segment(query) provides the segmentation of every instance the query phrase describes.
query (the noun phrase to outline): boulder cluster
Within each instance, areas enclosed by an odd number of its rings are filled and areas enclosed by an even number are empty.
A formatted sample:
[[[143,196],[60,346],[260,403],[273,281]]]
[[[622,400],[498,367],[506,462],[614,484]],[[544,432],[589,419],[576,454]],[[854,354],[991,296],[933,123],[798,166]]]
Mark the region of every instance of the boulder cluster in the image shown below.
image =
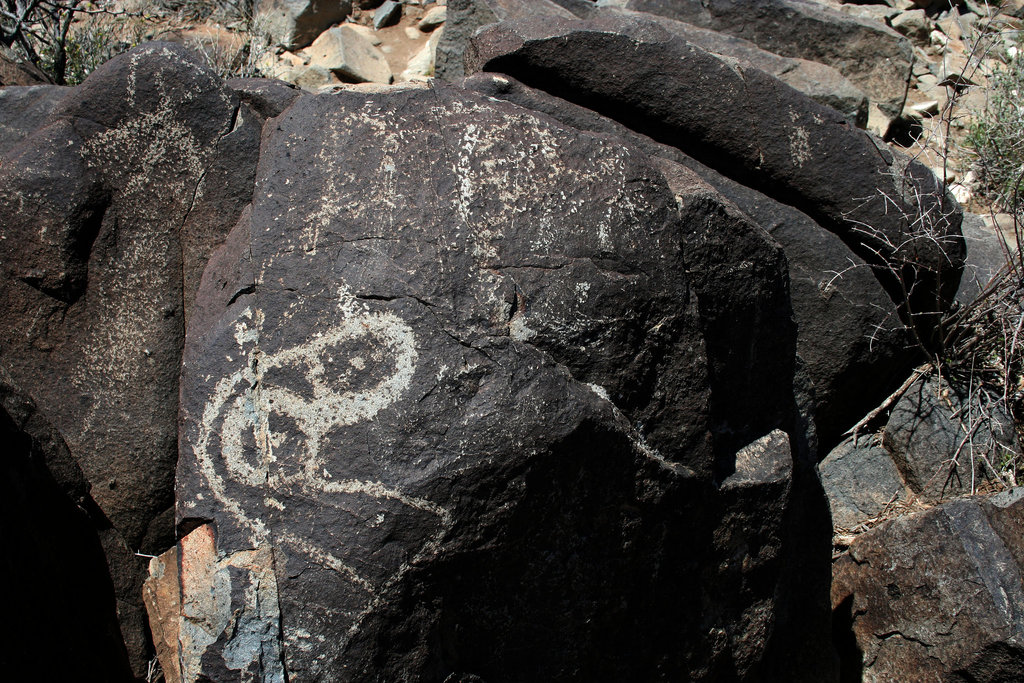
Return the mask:
[[[948,426],[978,397],[951,398],[912,374],[971,262],[959,203],[930,169],[862,129],[877,117],[902,117],[914,53],[906,37],[886,25],[806,1],[631,0],[602,7],[583,0],[451,0],[444,29],[426,28],[438,78],[401,82],[368,31],[340,21],[358,11],[387,28],[407,6],[278,1],[275,40],[331,86],[313,93],[275,79],[221,79],[177,43],[147,43],[102,65],[80,87],[0,87],[0,424],[10,451],[3,461],[5,569],[19,626],[2,651],[11,680],[145,678],[156,654],[166,681],[689,681],[1008,680],[1024,673],[1023,502],[1017,492],[950,501],[949,476],[938,485],[932,471],[963,450]],[[833,516],[845,531],[887,512],[900,495],[936,505],[864,532],[833,565]],[[892,412],[882,445],[846,439],[867,412],[917,379]],[[1009,417],[988,413],[992,448],[1021,451]],[[418,32],[434,10],[417,6]]]

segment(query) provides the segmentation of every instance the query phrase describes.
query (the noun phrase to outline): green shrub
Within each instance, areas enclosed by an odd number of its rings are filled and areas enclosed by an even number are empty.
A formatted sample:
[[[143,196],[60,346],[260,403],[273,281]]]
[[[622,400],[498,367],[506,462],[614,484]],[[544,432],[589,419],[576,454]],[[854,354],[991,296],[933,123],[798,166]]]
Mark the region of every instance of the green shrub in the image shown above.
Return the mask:
[[[977,167],[980,172],[980,181],[997,202],[1007,209],[1013,210],[1016,195],[1023,192],[1022,181],[1024,177],[1024,45],[1019,45],[1018,49],[1011,51],[1004,68],[996,72],[990,80],[989,98],[984,111],[977,119],[970,129],[967,142],[977,156]]]

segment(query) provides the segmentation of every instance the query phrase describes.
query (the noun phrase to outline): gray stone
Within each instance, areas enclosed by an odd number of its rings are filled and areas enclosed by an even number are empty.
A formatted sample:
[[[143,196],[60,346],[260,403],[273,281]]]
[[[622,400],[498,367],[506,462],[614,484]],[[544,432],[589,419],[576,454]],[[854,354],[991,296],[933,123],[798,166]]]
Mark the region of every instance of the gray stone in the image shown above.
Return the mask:
[[[421,31],[426,32],[432,31],[439,26],[445,23],[447,15],[447,7],[443,5],[434,5],[424,13],[417,26]]]
[[[925,45],[929,44],[929,38],[934,26],[933,22],[927,17],[925,10],[921,9],[916,9],[903,12],[895,16],[891,21],[892,28],[901,34],[906,36],[917,43]]]
[[[279,80],[260,78],[234,78],[224,81],[254,113],[265,119],[273,118],[281,114],[302,92],[293,85]]]
[[[344,80],[352,82],[370,82],[388,84],[392,79],[392,72],[382,52],[377,48],[363,35],[347,26],[341,26],[329,30],[320,35],[305,51],[309,58],[312,66],[332,71]]]
[[[375,11],[373,17],[373,27],[377,30],[396,23],[401,19],[402,13],[402,4],[393,0],[385,0]]]
[[[955,298],[962,305],[970,305],[985,289],[995,275],[1007,265],[1007,250],[1013,247],[1000,241],[1006,238],[999,231],[990,229],[983,217],[975,214],[965,213],[962,229],[967,249],[966,261],[960,287]]]
[[[906,500],[907,492],[889,453],[882,447],[868,443],[857,446],[851,441],[846,441],[834,449],[817,467],[825,493],[829,500],[833,524],[837,528],[852,529],[862,522],[874,518],[884,511],[888,504],[897,500]]]
[[[710,52],[736,59],[746,66],[756,68],[769,74],[821,103],[839,110],[850,121],[860,128],[866,127],[869,103],[866,94],[855,86],[837,70],[827,65],[802,59],[783,57],[767,51],[744,39],[655,15],[644,15],[653,17],[668,31]],[[612,7],[604,7],[602,13],[637,14],[628,10]]]
[[[572,12],[549,0],[451,0],[447,5],[445,30],[436,51],[436,77],[451,81],[458,80],[464,76],[463,55],[470,38],[476,30],[485,25],[508,19],[513,19],[531,16],[546,16],[570,19],[575,16]]]
[[[967,394],[969,387],[948,383],[932,377],[914,383],[895,405],[885,428],[883,443],[892,455],[904,480],[913,491],[927,501],[932,502],[971,492],[973,486],[991,480],[991,473],[983,458],[996,468],[1007,459],[1020,456],[1020,446],[1017,440],[1013,421],[995,397],[991,397],[982,389],[975,387],[973,395]]]
[[[323,32],[332,26],[343,21],[351,12],[351,0],[258,0],[256,11],[265,29],[275,42],[288,50],[295,50],[309,45]]]
[[[896,518],[857,537],[846,554],[835,563],[832,599],[842,675],[846,680],[902,681],[921,683],[928,681],[982,681],[989,683],[1020,680],[1024,672],[1024,595],[1022,575],[1024,556],[1024,501],[1007,504],[1007,499],[970,498],[953,501],[917,514]]]
[[[908,40],[880,22],[854,17],[818,3],[801,0],[760,0],[756,3],[733,0],[626,0],[625,8],[664,16],[746,39],[771,52],[784,56],[806,59],[835,67],[860,88],[891,118],[899,116],[903,109],[913,61],[912,47]]]

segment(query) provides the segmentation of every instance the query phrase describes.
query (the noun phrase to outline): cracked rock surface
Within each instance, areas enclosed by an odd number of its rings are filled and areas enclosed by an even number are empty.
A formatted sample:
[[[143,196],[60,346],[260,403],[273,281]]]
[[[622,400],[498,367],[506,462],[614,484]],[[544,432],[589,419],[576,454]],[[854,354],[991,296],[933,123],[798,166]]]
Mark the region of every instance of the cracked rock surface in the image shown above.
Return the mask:
[[[452,675],[490,680],[742,679],[788,670],[794,680],[819,680],[828,656],[811,657],[794,673],[789,655],[822,632],[820,602],[802,599],[827,585],[827,570],[810,549],[827,547],[827,529],[817,529],[809,512],[817,499],[779,429],[732,457],[719,490],[709,425],[709,382],[704,335],[685,265],[684,216],[662,173],[641,153],[613,138],[587,135],[515,106],[439,83],[431,87],[304,97],[278,118],[264,143],[255,199],[205,273],[186,342],[177,504],[183,568],[182,661],[186,677],[342,680],[446,680]],[[688,219],[695,225],[716,213],[694,206]],[[427,150],[437,150],[438,161],[423,171]]]
[[[898,518],[860,535],[834,567],[832,600],[839,639],[843,680],[910,681],[1015,681],[1024,662],[1024,591],[1021,572],[1024,559],[1024,499],[1020,488],[990,497],[955,500],[922,513]]]

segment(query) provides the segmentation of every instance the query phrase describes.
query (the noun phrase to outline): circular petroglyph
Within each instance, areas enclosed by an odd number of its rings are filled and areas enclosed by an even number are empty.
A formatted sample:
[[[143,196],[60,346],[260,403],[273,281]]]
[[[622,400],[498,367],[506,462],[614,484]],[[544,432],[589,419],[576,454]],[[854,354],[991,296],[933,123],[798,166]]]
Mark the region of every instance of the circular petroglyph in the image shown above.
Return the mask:
[[[252,531],[257,544],[267,537],[263,521],[248,513],[228,492],[228,483],[265,489],[268,496],[279,487],[294,487],[330,493],[356,493],[405,501],[405,496],[376,482],[345,481],[326,477],[323,445],[325,437],[334,429],[374,419],[380,412],[398,402],[411,385],[417,362],[414,331],[393,312],[349,312],[335,326],[305,343],[270,354],[259,351],[257,340],[262,320],[259,312],[246,311],[236,324],[236,339],[246,356],[243,368],[217,381],[206,404],[194,448],[199,467],[212,493],[238,522]],[[271,425],[275,416],[295,426],[297,457],[286,469],[273,453],[287,436],[272,432]],[[383,360],[366,370],[367,357]],[[374,376],[372,371],[386,368],[382,374]],[[347,351],[352,358],[336,358]]]

